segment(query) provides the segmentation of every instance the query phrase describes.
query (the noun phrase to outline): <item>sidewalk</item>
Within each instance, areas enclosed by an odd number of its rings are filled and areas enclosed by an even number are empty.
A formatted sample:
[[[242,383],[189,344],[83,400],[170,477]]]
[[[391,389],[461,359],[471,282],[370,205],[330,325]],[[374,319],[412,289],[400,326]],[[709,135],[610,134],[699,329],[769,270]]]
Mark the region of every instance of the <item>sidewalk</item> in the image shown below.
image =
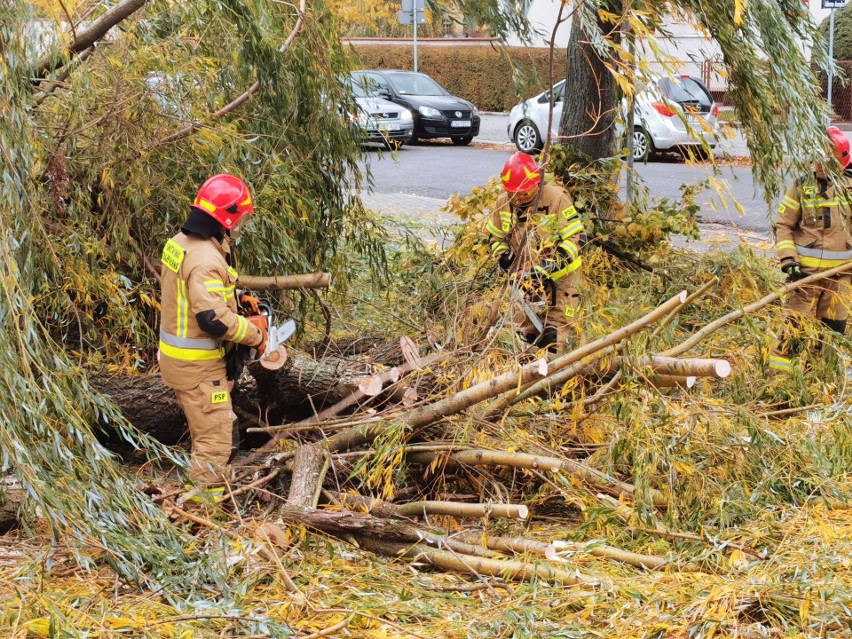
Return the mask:
[[[427,244],[433,243],[443,248],[448,247],[452,240],[452,234],[448,231],[450,227],[461,222],[453,215],[440,210],[447,202],[441,199],[405,194],[379,193],[371,193],[361,192],[361,198],[365,207],[386,218],[392,228],[395,219],[416,232],[417,236]],[[734,251],[742,245],[756,251],[771,254],[773,247],[769,234],[733,228],[726,225],[710,223],[701,225],[701,241],[688,241],[681,236],[673,236],[672,244],[679,248],[688,248],[701,252],[713,250]]]

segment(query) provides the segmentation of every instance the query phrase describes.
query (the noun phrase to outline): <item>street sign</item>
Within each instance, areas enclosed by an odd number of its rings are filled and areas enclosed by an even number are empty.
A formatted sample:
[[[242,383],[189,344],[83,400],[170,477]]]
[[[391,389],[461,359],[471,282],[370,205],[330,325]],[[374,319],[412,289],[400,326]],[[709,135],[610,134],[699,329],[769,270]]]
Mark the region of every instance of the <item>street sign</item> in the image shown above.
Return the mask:
[[[399,13],[399,24],[413,24],[413,15],[416,10],[417,13],[417,24],[426,24],[425,13],[425,0],[401,0],[401,10]]]
[[[412,13],[411,9],[407,12],[403,10],[399,12],[399,24],[406,25],[413,24]],[[425,12],[422,8],[417,11],[417,24],[426,24]]]
[[[823,9],[840,9],[845,8],[846,0],[822,0],[822,5],[821,5]]]

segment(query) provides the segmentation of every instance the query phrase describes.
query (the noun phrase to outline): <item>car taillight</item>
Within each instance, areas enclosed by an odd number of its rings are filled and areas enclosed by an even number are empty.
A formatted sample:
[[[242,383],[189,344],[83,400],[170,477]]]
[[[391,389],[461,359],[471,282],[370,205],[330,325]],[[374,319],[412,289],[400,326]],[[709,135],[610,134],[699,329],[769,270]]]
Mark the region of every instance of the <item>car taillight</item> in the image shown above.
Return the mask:
[[[652,105],[655,110],[660,114],[665,117],[670,117],[674,116],[676,112],[672,108],[667,105],[663,103],[658,102],[654,102]]]
[[[714,117],[718,117],[719,109],[717,104],[714,104],[714,105],[711,111],[711,115]]]

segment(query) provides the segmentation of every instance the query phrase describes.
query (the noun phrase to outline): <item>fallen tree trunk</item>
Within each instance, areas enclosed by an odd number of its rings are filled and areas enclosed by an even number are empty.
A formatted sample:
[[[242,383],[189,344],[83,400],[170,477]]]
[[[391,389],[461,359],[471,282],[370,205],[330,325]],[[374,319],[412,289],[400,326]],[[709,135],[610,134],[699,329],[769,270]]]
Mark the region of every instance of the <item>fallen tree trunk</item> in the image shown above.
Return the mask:
[[[256,379],[258,396],[274,401],[280,409],[286,410],[309,404],[313,412],[325,405],[333,404],[355,393],[363,380],[374,373],[374,367],[370,362],[348,360],[332,356],[328,356],[318,360],[300,350],[288,348],[289,359],[281,369],[274,371],[265,370],[258,362],[249,366],[249,372]]]
[[[281,369],[274,371],[265,370],[258,362],[249,367],[250,377],[244,378],[232,394],[235,410],[239,414],[254,414],[273,408],[283,413],[303,411],[306,403],[312,408],[318,408],[350,396],[357,391],[360,382],[373,373],[373,366],[368,363],[329,356],[318,361],[299,349],[288,349],[289,359]],[[165,443],[175,443],[183,437],[186,431],[186,421],[172,389],[166,386],[157,372],[133,377],[95,374],[89,377],[93,387],[111,398],[127,420],[138,429]],[[106,430],[110,430],[108,424],[103,424]]]

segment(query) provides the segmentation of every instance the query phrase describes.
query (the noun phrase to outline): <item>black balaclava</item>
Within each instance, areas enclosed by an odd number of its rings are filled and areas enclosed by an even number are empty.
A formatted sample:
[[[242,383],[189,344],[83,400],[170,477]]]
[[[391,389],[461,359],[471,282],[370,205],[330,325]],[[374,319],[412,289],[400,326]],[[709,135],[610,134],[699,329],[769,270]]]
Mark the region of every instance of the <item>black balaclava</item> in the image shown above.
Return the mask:
[[[194,234],[206,239],[215,238],[221,242],[224,240],[224,227],[215,219],[203,211],[195,207],[191,207],[190,212],[184,224],[180,229],[187,234]]]

